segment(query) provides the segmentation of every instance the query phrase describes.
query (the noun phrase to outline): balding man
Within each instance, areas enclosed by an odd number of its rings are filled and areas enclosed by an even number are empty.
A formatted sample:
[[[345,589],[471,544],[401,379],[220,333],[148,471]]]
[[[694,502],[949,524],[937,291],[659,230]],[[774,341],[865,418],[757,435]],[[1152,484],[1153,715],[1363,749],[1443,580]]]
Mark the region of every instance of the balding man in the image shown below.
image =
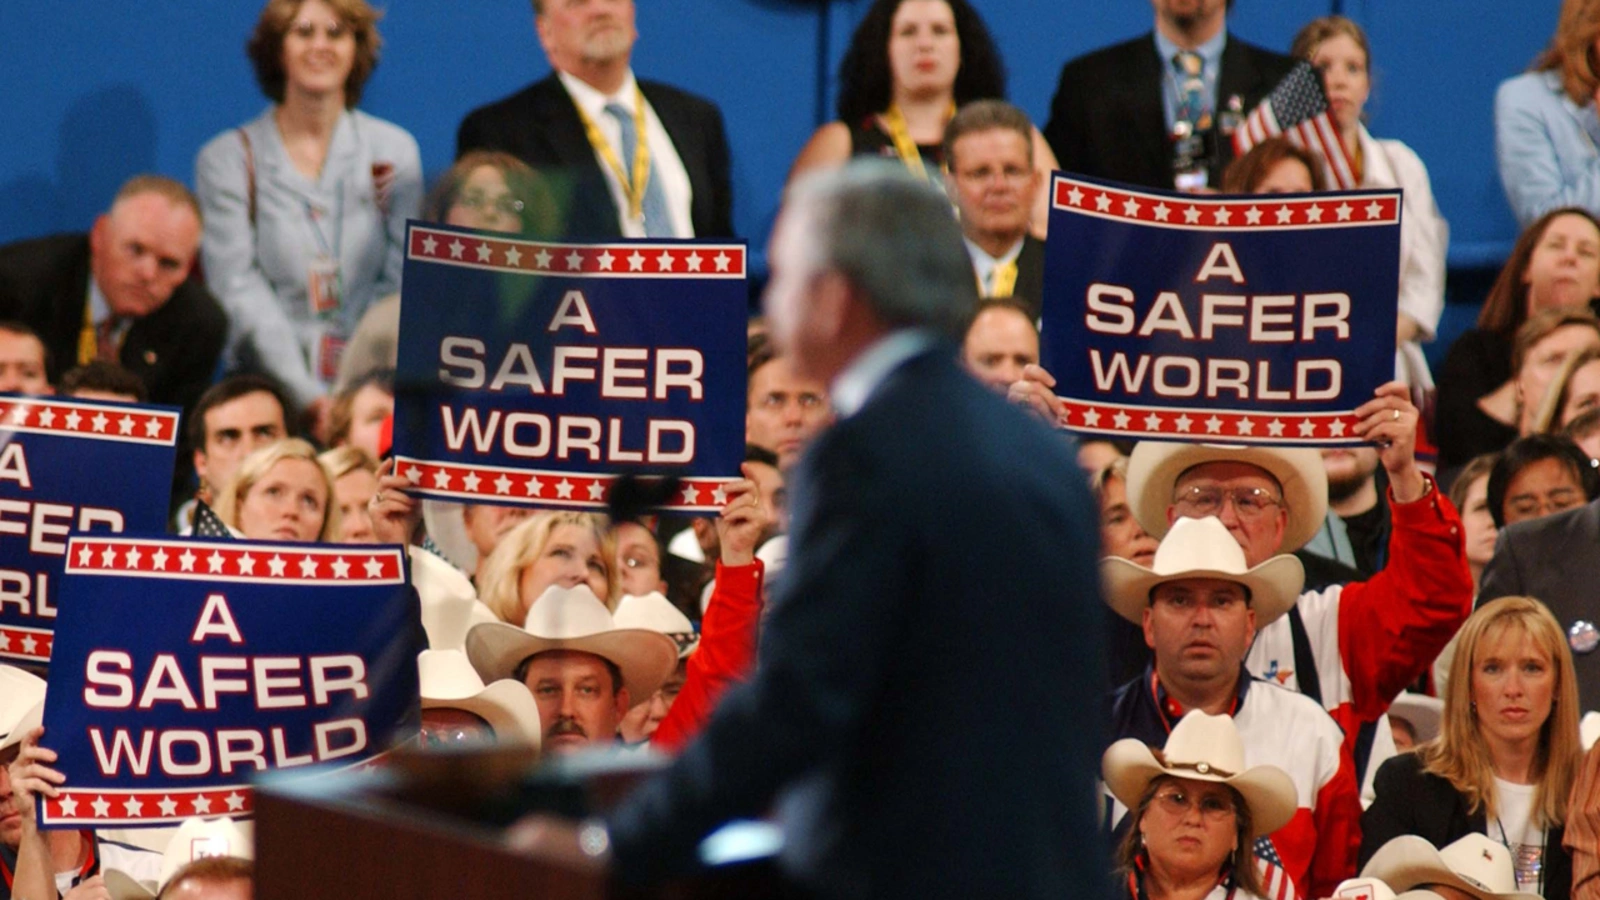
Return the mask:
[[[100,216],[89,233],[52,236],[0,247],[0,318],[23,322],[35,330],[47,349],[52,384],[68,369],[96,360],[119,364],[141,378],[152,402],[190,408],[212,379],[226,334],[226,315],[193,271],[201,233],[200,209],[191,193],[180,183],[161,176],[139,175],[122,185],[108,212]]]

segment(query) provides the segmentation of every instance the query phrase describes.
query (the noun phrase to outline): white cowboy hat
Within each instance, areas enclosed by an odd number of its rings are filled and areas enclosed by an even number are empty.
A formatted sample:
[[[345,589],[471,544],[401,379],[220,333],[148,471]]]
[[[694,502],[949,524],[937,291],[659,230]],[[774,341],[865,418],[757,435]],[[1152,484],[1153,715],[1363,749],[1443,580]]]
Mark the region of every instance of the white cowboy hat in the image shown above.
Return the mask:
[[[422,513],[426,533],[445,561],[465,572],[475,572],[479,561],[479,553],[466,528],[464,521],[465,504],[453,501],[433,500],[423,500]]]
[[[42,725],[44,705],[44,694],[41,690],[35,703],[22,713],[4,739],[0,741],[0,754],[21,743],[23,739],[28,733]]]
[[[1110,792],[1129,809],[1136,809],[1150,782],[1163,775],[1228,785],[1242,796],[1252,816],[1253,836],[1267,835],[1286,825],[1297,811],[1298,797],[1294,783],[1284,771],[1268,764],[1245,768],[1243,742],[1230,715],[1213,716],[1199,710],[1190,711],[1173,727],[1160,758],[1143,742],[1132,737],[1116,741],[1106,750],[1102,762],[1102,776]]]
[[[23,717],[35,706],[42,703],[45,693],[46,681],[15,666],[0,664],[0,742],[6,741],[17,731]],[[3,745],[7,747],[21,740],[18,734],[17,739]]]
[[[421,607],[421,621],[428,639],[428,648],[462,650],[468,630],[475,624],[497,621],[492,612],[480,601],[470,580],[461,572],[436,553],[414,546],[408,549],[412,564],[412,582],[418,593]]]
[[[1469,834],[1441,849],[1437,849],[1425,839],[1414,835],[1403,835],[1390,840],[1377,850],[1362,870],[1361,875],[1380,879],[1397,891],[1408,891],[1421,885],[1438,884],[1450,886],[1480,899],[1499,898],[1506,900],[1538,900],[1538,894],[1517,891],[1511,853],[1501,844],[1482,834]]]
[[[660,592],[653,591],[645,595],[626,595],[621,599],[613,616],[616,628],[639,628],[660,632],[673,639],[678,648],[679,659],[684,659],[697,649],[700,638],[691,621]]]
[[[1327,507],[1327,478],[1320,453],[1314,449],[1141,441],[1135,447],[1128,461],[1126,487],[1131,509],[1142,529],[1159,540],[1169,528],[1166,516],[1178,477],[1193,466],[1211,462],[1234,462],[1255,465],[1269,472],[1281,486],[1288,515],[1280,552],[1292,552],[1301,548],[1323,528]]]
[[[463,651],[454,649],[423,650],[418,656],[421,709],[449,708],[467,711],[486,720],[495,733],[496,742],[503,746],[530,746],[536,750],[541,746],[542,726],[537,704],[527,686],[513,679],[500,679],[486,686]]]
[[[564,649],[591,653],[614,663],[622,673],[623,685],[634,699],[648,698],[665,682],[677,665],[678,646],[663,633],[640,628],[617,628],[611,614],[586,584],[566,589],[553,585],[530,606],[523,628],[499,622],[477,625],[467,634],[466,653],[485,683],[511,677],[522,660],[547,651]]]
[[[1398,694],[1387,712],[1393,718],[1403,719],[1410,724],[1418,744],[1431,740],[1439,735],[1443,704],[1441,699],[1409,691]]]
[[[1258,631],[1293,607],[1303,586],[1304,570],[1298,559],[1289,554],[1279,554],[1254,567],[1247,567],[1243,550],[1222,522],[1215,515],[1199,519],[1180,518],[1159,545],[1149,569],[1117,556],[1101,559],[1102,584],[1107,602],[1118,614],[1136,624],[1142,624],[1143,611],[1148,607],[1152,590],[1162,583],[1193,578],[1211,578],[1240,583],[1248,589]]]
[[[190,818],[183,821],[163,852],[159,883],[140,882],[118,869],[107,869],[104,874],[105,887],[113,900],[152,900],[181,868],[196,860],[220,856],[253,859],[253,843],[234,822],[226,818],[205,819]]]
[[[1397,895],[1385,882],[1375,878],[1352,878],[1341,882],[1334,890],[1330,900],[1445,900],[1438,893],[1425,890],[1411,890]]]

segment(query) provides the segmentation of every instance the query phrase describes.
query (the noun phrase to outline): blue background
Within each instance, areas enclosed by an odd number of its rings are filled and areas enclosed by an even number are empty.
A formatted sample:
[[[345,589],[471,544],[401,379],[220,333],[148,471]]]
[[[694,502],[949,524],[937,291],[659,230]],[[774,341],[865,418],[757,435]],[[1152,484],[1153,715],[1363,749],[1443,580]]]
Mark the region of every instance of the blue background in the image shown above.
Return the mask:
[[[563,277],[559,275],[503,273],[407,257],[402,292],[403,315],[396,386],[395,454],[427,460],[590,475],[666,471],[662,464],[593,462],[585,452],[564,461],[555,458],[557,415],[624,418],[622,450],[637,451],[646,447],[647,418],[687,420],[695,425],[696,443],[694,462],[670,467],[671,474],[737,478],[743,458],[747,339],[745,325],[746,282],[742,279],[675,277],[662,278]],[[597,373],[595,381],[572,382],[563,396],[531,393],[527,385],[508,385],[500,392],[455,387],[441,381],[441,342],[447,335],[476,338],[485,342],[485,385],[493,380],[512,342],[525,343],[547,392],[552,386],[552,347],[559,345],[653,349],[647,361],[627,364],[645,368],[650,377],[623,382],[630,387],[646,386],[651,399],[611,400],[599,398],[601,359],[577,361]],[[539,413],[551,417],[549,457],[519,458],[503,453],[503,428],[497,428],[492,452],[479,454],[469,436],[460,451],[452,453],[445,443],[440,403],[451,405],[458,424],[463,410],[475,407],[485,428],[491,411]],[[671,387],[665,400],[654,400],[656,348],[697,348],[703,353],[702,400],[691,400],[686,388]],[[574,324],[550,333],[548,327],[570,289],[583,293],[597,331],[591,336]],[[442,229],[499,241],[505,235],[463,229]],[[674,433],[665,439],[664,450],[680,450],[682,442]],[[602,452],[609,448],[609,430],[601,436]],[[535,432],[525,427],[518,432],[526,442]],[[692,243],[651,240],[649,246]]]

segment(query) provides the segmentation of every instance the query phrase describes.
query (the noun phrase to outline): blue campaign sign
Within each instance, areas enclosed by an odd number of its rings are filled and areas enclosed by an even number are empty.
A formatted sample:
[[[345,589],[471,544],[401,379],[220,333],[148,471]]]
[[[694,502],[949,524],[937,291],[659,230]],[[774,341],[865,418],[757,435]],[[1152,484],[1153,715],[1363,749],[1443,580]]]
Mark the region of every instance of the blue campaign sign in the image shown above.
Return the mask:
[[[1054,177],[1043,296],[1042,355],[1065,404],[1065,428],[1108,437],[1318,445],[1357,443],[1353,411],[1394,375],[1401,195],[1397,190],[1295,195],[1204,196],[1139,189],[1059,173]]]
[[[68,532],[158,532],[164,529],[179,430],[179,411],[175,408],[0,394],[0,659],[42,667],[50,658]]]
[[[399,471],[410,479],[417,493],[442,499],[562,508],[601,509],[617,474],[666,474],[684,478],[683,490],[668,509],[707,513],[720,511],[720,487],[737,478],[744,451],[747,289],[745,245],[688,241],[630,241],[608,244],[552,244],[412,222],[403,279],[394,445]]]
[[[423,644],[418,603],[410,587],[404,548],[378,545],[279,544],[162,538],[75,536],[69,542],[62,604],[44,714],[45,744],[60,754],[56,767],[67,777],[59,798],[40,801],[40,821],[46,828],[173,825],[192,815],[248,816],[254,804],[248,781],[259,771],[326,764],[340,769],[368,764],[419,729],[417,657]]]

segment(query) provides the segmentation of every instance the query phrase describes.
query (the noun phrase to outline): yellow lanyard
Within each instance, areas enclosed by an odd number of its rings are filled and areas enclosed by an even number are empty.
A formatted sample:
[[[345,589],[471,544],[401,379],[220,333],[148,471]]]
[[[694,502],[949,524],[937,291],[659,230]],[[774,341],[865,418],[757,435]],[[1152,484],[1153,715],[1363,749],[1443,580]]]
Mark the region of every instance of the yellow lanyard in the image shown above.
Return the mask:
[[[924,181],[928,181],[929,177],[918,147],[911,137],[904,117],[896,104],[892,104],[882,116],[897,154],[914,176]],[[955,114],[955,106],[953,102],[946,114],[946,123]]]
[[[577,107],[588,141],[607,164],[617,178],[629,205],[631,219],[640,219],[643,214],[642,206],[650,174],[650,158],[647,138],[644,99],[641,90],[635,85],[634,119],[636,143],[631,179],[612,146],[581,106]]]

